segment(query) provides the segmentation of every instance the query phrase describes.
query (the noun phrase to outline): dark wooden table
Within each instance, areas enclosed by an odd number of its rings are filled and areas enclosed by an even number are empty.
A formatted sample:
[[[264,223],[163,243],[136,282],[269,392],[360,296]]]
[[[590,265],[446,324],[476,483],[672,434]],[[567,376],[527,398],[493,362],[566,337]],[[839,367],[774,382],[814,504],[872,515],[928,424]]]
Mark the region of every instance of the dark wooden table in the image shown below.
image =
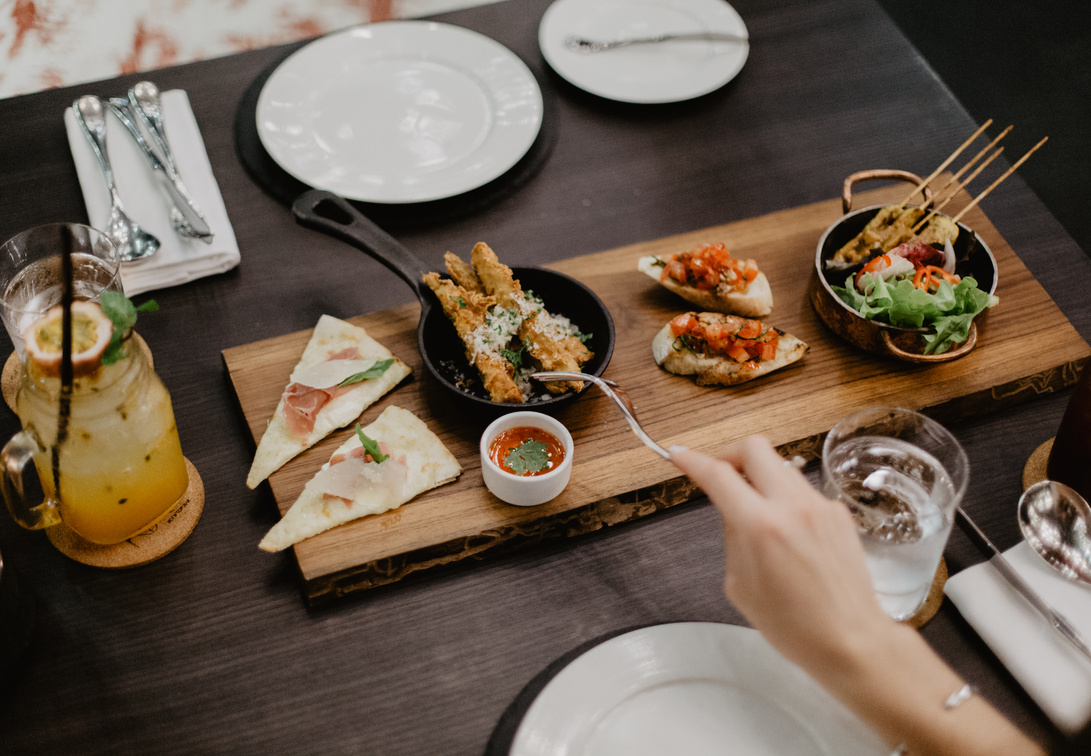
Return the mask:
[[[277,516],[270,492],[243,485],[253,449],[221,362],[221,349],[311,327],[322,312],[345,318],[407,302],[410,295],[381,265],[333,240],[295,225],[287,209],[252,182],[237,156],[233,130],[236,105],[252,80],[287,50],[272,48],[153,73],[159,87],[187,89],[241,247],[242,263],[234,272],[156,293],[162,312],[140,322],[161,376],[172,393],[184,449],[203,477],[208,502],[198,528],[179,550],[150,566],[118,573],[81,566],[58,554],[45,538],[0,517],[0,548],[38,600],[37,635],[21,672],[1,681],[0,753],[481,753],[503,709],[539,670],[577,645],[621,628],[673,620],[743,621],[721,595],[722,549],[715,513],[701,501],[587,537],[539,544],[361,594],[317,611],[305,608],[290,554],[264,555],[255,545]],[[549,0],[519,0],[462,11],[441,18],[491,35],[521,55],[538,75],[557,119],[557,145],[535,180],[496,204],[451,222],[401,229],[398,237],[425,260],[438,264],[444,250],[466,251],[483,238],[510,263],[542,263],[736,220],[839,195],[842,178],[864,168],[895,167],[926,174],[976,126],[873,1],[736,0],[753,39],[750,59],[736,82],[698,101],[658,107],[631,107],[600,100],[576,90],[549,72],[537,49],[537,26]],[[62,109],[82,92],[116,96],[142,76],[0,101],[0,239],[42,222],[87,220],[61,120]],[[1024,461],[1056,429],[1067,396],[1045,395],[1008,410],[949,424],[969,451],[973,472],[966,507],[1002,549],[1018,542],[1014,511]],[[986,213],[1085,338],[1091,335],[1091,264],[1017,175],[986,199]],[[1058,733],[948,602],[922,632],[935,649],[1015,722],[1046,744]],[[952,573],[982,560],[970,541],[956,529],[946,554]],[[1046,149],[1034,157],[1066,171],[1065,156]],[[3,409],[0,437],[10,437],[19,421]]]

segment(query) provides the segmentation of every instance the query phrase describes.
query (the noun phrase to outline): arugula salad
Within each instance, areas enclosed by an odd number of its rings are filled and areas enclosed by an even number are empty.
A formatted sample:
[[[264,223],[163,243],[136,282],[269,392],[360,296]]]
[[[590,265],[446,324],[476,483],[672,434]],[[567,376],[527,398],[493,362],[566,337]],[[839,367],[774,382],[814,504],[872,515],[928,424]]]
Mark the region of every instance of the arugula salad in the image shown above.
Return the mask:
[[[969,276],[961,278],[954,273],[954,254],[949,242],[944,251],[920,242],[908,242],[870,260],[858,273],[848,276],[844,286],[831,286],[834,293],[863,317],[899,327],[929,328],[933,331],[921,334],[925,344],[924,354],[941,354],[968,338],[971,321],[976,315],[999,302],[999,298],[980,289],[976,280]]]

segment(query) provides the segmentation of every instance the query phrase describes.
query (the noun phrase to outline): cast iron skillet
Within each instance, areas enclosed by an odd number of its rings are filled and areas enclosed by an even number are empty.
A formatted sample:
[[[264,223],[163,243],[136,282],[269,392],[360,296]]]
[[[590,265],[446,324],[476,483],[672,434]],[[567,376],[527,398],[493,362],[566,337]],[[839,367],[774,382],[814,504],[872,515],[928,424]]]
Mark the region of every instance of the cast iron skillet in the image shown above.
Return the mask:
[[[548,394],[543,387],[530,401],[518,404],[494,402],[488,398],[475,370],[467,361],[462,343],[435,296],[422,281],[423,275],[431,269],[396,240],[365,217],[342,197],[324,190],[309,190],[298,197],[293,204],[293,214],[300,225],[329,234],[362,250],[386,266],[408,284],[421,303],[421,313],[417,333],[418,347],[426,369],[451,394],[470,404],[494,413],[529,409],[545,411],[554,409],[574,399],[578,393]],[[581,370],[600,377],[610,361],[615,341],[613,320],[605,305],[589,288],[567,275],[537,267],[516,267],[511,270],[524,289],[532,291],[541,298],[550,313],[567,316],[582,332],[592,335],[586,344],[595,355]]]

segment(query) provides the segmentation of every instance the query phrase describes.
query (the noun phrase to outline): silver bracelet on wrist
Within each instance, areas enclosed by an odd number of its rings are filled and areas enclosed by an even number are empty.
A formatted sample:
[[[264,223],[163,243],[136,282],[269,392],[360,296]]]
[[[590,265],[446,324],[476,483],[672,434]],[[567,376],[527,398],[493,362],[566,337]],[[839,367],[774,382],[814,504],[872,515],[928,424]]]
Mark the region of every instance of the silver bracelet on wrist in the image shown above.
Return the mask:
[[[951,694],[944,702],[943,707],[945,711],[953,710],[970,698],[976,693],[976,689],[971,685],[967,683]],[[908,753],[904,743],[897,746],[892,752],[890,756],[903,756]]]
[[[951,710],[956,708],[974,695],[976,691],[973,686],[967,683],[949,696],[946,700],[943,705],[944,710]]]

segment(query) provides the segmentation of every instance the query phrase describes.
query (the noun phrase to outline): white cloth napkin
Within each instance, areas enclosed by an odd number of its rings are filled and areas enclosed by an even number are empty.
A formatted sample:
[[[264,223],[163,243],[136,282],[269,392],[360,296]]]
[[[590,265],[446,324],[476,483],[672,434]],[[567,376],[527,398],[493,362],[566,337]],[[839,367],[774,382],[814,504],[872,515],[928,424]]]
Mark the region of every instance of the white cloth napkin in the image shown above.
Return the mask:
[[[1078,732],[1091,716],[1091,664],[1055,632],[1044,618],[1036,612],[1009,585],[995,568],[986,562],[964,570],[948,580],[944,592],[1013,675],[1059,728],[1070,734]],[[1091,587],[1067,580],[1045,563],[1025,541],[1005,552],[1005,556],[1015,569],[1056,611],[1065,616],[1082,635],[1091,641]]]
[[[167,134],[179,173],[197,205],[204,214],[214,236],[212,243],[181,237],[174,231],[169,218],[170,203],[154,178],[148,162],[133,138],[113,114],[107,113],[107,150],[120,196],[127,214],[161,241],[161,248],[151,257],[122,265],[121,275],[125,292],[128,296],[177,285],[202,277],[224,272],[238,265],[240,258],[239,248],[205,149],[204,143],[185,90],[169,90],[161,94],[161,108]],[[91,225],[102,230],[109,216],[110,201],[101,170],[90,145],[69,106],[64,115],[69,142]]]

